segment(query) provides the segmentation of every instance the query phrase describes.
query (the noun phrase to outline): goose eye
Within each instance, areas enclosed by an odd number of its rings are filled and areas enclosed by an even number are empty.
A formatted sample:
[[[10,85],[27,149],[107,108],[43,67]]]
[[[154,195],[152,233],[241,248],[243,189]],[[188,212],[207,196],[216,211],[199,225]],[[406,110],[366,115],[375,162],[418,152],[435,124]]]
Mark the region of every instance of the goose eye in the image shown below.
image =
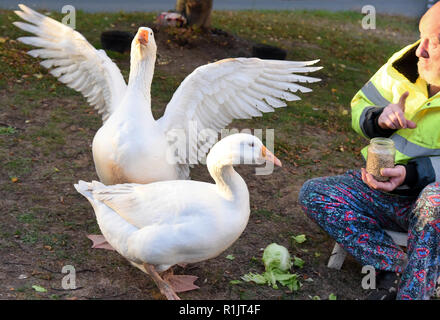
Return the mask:
[[[254,147],[254,143],[253,142],[249,145],[253,148]]]

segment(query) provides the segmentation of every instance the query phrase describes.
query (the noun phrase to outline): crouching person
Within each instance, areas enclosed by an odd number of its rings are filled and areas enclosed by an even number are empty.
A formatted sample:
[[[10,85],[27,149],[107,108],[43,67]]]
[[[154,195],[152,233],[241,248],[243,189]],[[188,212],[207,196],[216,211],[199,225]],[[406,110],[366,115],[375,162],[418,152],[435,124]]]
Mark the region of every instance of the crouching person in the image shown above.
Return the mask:
[[[440,63],[440,3],[436,3],[422,18],[419,25],[421,37],[416,43],[409,45],[393,55],[354,97],[351,103],[353,129],[366,138],[387,137],[393,140],[396,148],[395,168],[381,169],[381,174],[390,178],[386,183],[378,181],[364,169],[347,171],[344,175],[311,179],[304,184],[299,195],[299,201],[305,213],[311,218],[362,265],[371,265],[378,271],[376,289],[369,294],[369,299],[430,299],[434,294],[440,269],[440,140]],[[408,244],[405,253],[384,230],[391,230],[408,233]],[[366,147],[361,151],[366,157]]]

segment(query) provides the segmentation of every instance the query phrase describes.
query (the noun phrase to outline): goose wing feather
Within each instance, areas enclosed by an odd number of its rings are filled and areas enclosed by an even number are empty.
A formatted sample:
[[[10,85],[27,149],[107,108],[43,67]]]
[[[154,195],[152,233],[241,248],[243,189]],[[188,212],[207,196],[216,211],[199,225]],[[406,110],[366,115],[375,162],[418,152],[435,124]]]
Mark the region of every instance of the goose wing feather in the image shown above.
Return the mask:
[[[299,62],[293,61],[264,60],[256,58],[230,58],[198,67],[188,76],[184,80],[174,94],[167,106],[164,115],[157,121],[164,132],[171,133],[175,138],[177,132],[181,132],[185,139],[180,141],[182,147],[189,151],[180,154],[177,160],[181,165],[182,170],[187,168],[188,164],[195,164],[204,158],[212,145],[217,141],[217,136],[213,139],[207,139],[211,133],[218,133],[227,125],[235,119],[245,119],[261,115],[266,112],[272,112],[277,108],[286,106],[284,100],[289,101],[301,100],[296,92],[306,93],[312,90],[300,84],[320,81],[320,79],[296,73],[307,73],[316,71],[322,68],[311,66],[320,60]]]
[[[50,73],[67,86],[81,93],[87,100],[102,116],[104,122],[118,105],[126,89],[126,84],[118,67],[106,54],[104,50],[96,50],[80,33],[65,25],[49,17],[43,15],[20,3],[19,8],[15,13],[26,22],[14,22],[14,25],[23,30],[34,34],[34,36],[19,37],[17,40],[25,44],[41,48],[29,51],[28,55],[45,59],[40,63],[44,68],[51,69]]]

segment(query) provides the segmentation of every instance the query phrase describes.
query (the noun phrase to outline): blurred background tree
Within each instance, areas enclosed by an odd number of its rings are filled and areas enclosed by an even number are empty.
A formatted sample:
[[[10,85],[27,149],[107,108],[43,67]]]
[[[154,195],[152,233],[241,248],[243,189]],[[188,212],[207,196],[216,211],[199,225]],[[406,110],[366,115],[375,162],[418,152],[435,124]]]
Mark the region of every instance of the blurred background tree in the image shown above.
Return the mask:
[[[205,29],[209,29],[211,25],[211,13],[213,4],[213,0],[176,0],[176,11],[180,13],[186,17],[188,25],[192,26],[196,26]]]

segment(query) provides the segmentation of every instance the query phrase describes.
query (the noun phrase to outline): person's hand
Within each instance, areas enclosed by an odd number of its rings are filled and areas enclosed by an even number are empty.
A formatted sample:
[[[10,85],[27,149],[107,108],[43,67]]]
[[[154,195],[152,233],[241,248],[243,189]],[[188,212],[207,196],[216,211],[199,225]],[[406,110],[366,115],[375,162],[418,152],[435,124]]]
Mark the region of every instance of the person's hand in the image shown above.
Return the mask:
[[[416,128],[416,124],[412,121],[406,119],[404,115],[405,107],[405,102],[409,94],[408,90],[401,96],[397,104],[390,104],[386,107],[384,109],[380,116],[379,115],[378,122],[379,126],[383,129],[395,129],[408,128],[412,129]]]
[[[391,177],[388,181],[384,182],[380,182],[375,179],[371,174],[367,172],[365,168],[361,169],[362,178],[363,182],[367,184],[370,188],[381,191],[387,192],[391,192],[403,183],[405,179],[406,175],[406,171],[405,167],[401,165],[398,165],[393,168],[381,168],[381,175],[385,177]]]

